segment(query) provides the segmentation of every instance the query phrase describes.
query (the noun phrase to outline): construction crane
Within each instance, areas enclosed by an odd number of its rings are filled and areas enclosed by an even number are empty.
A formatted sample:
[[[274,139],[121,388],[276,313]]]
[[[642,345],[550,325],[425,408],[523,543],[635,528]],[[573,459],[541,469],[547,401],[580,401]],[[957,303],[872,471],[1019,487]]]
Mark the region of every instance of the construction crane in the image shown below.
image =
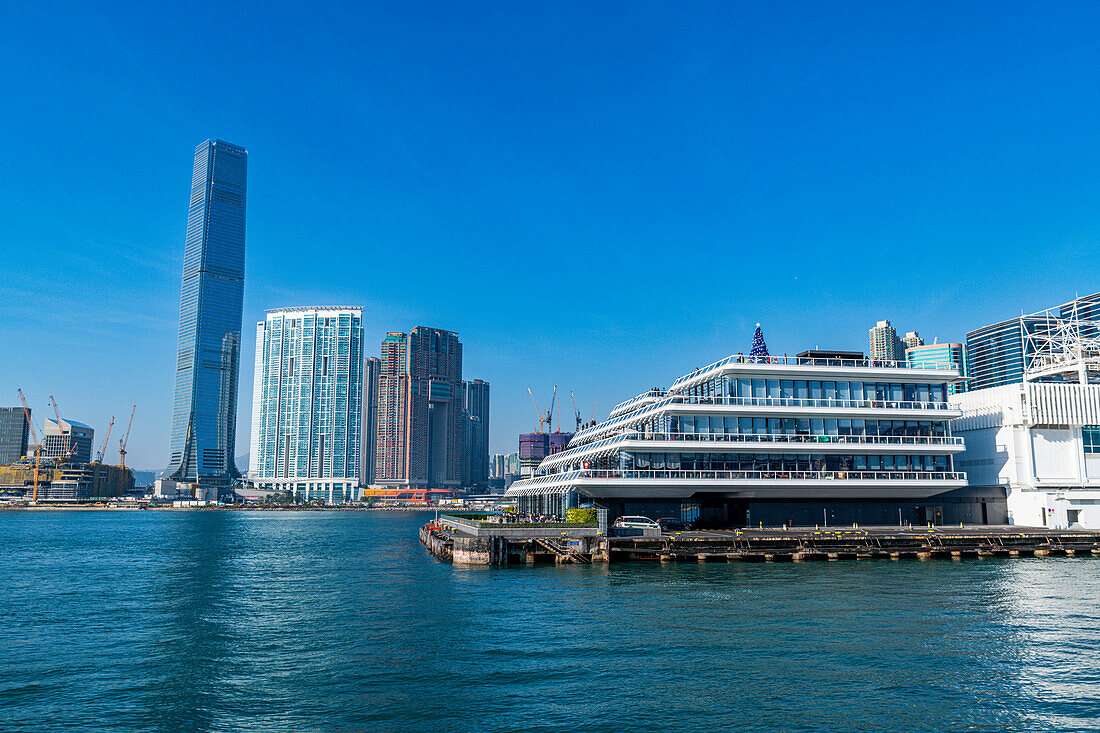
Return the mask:
[[[68,433],[62,428],[62,421],[57,404],[53,396],[51,394],[50,399],[55,415],[57,427],[62,437],[63,453],[63,457],[71,463],[72,453],[70,447],[70,442]]]
[[[575,432],[579,432],[581,428],[582,421],[582,417],[580,412],[577,408],[573,391],[570,392],[575,421]]]
[[[591,422],[594,426],[595,422],[595,415],[596,409],[598,405],[598,399],[594,404],[594,405],[591,417]]]
[[[32,498],[32,504],[37,502],[37,492],[39,484],[39,470],[40,464],[41,444],[39,441],[30,416],[30,412],[23,394],[19,388],[18,393],[30,432],[35,445],[35,465],[33,481]]]
[[[96,457],[96,463],[102,463],[103,458],[108,445],[108,442],[115,418],[112,416],[101,448]]]
[[[119,450],[120,456],[120,467],[125,469],[125,458],[127,450],[126,449],[136,407],[135,404],[132,409],[125,435],[120,441],[120,446]]]
[[[546,421],[548,433],[552,431],[552,422],[556,399],[557,385],[555,384],[551,402],[547,411]],[[560,425],[559,427],[559,433],[560,431]]]
[[[544,423],[545,419],[542,414],[538,407],[530,387],[529,386],[528,392],[534,407],[538,416],[538,421],[539,425],[536,433],[542,433],[542,427]]]

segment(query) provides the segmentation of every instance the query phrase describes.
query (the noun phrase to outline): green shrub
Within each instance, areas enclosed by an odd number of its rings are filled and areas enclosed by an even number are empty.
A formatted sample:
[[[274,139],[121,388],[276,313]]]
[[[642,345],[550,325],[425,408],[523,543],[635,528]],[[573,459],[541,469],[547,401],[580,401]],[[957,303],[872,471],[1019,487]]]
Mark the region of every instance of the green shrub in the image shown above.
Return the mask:
[[[596,509],[592,508],[571,508],[567,509],[566,518],[567,523],[572,524],[593,524],[597,522],[597,516]]]

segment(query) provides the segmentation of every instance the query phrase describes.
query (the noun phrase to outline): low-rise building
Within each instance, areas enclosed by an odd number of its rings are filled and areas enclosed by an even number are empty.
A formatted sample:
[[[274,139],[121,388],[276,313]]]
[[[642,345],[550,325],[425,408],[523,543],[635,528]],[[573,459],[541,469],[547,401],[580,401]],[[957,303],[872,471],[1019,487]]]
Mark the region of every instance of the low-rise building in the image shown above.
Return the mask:
[[[1023,382],[955,394],[950,398],[952,406],[962,414],[952,421],[952,431],[965,440],[965,452],[956,457],[956,467],[966,471],[971,487],[1006,491],[1008,519],[1012,524],[1058,528],[1073,527],[1100,529],[1100,385],[1088,384]]]

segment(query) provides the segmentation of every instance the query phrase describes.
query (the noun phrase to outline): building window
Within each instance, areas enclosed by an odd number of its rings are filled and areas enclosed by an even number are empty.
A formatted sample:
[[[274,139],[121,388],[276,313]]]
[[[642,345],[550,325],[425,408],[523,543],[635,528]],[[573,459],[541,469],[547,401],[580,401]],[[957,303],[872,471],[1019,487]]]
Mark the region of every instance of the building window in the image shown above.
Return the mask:
[[[1100,426],[1085,426],[1082,428],[1084,452],[1092,454],[1100,454]]]

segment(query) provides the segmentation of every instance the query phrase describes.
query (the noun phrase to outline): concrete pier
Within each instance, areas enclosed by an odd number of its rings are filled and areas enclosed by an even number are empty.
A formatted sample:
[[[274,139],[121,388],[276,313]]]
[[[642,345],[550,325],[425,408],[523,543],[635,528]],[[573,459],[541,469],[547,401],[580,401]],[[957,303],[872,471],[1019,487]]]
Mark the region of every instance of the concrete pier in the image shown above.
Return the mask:
[[[1006,526],[898,528],[886,527],[749,529],[693,531],[655,536],[606,537],[587,527],[576,530],[538,527],[528,531],[521,525],[501,525],[499,529],[480,525],[474,534],[455,522],[426,525],[419,534],[422,542],[434,557],[457,564],[487,565],[597,563],[637,561],[713,563],[718,562],[799,562],[853,559],[923,560],[946,559],[955,561],[990,558],[1046,557],[1100,557],[1100,532],[1083,530],[1055,530]]]

